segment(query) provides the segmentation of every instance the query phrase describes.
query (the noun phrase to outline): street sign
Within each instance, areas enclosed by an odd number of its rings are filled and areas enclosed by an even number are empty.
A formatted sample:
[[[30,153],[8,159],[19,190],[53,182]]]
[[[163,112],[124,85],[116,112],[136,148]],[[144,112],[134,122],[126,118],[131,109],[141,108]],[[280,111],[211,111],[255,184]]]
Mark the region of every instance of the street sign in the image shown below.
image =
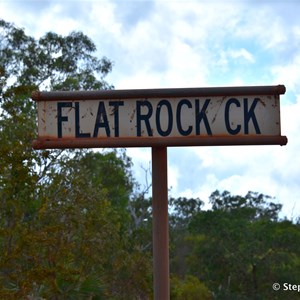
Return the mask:
[[[121,90],[74,92],[34,92],[32,98],[37,101],[38,113],[38,138],[33,144],[35,149],[51,148],[102,147],[140,147],[159,146],[230,145],[275,144],[284,145],[288,142],[286,136],[281,136],[280,121],[280,99],[279,95],[285,93],[285,86],[277,86],[206,88],[165,89],[139,90]]]
[[[70,92],[34,92],[32,98],[37,101],[38,113],[38,139],[33,142],[33,148],[38,149],[56,148],[121,147],[152,147],[152,179],[153,247],[153,270],[154,300],[170,299],[169,260],[168,204],[167,163],[167,146],[243,145],[287,144],[287,137],[281,136],[280,119],[280,94],[286,93],[283,85],[273,86],[235,87],[129,90],[88,91]]]

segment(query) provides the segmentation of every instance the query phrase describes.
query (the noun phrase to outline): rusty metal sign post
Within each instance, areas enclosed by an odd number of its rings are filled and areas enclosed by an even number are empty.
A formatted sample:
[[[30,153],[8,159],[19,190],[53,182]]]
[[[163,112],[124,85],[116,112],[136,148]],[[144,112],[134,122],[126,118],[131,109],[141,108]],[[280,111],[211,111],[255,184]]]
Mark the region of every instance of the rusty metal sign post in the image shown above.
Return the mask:
[[[154,284],[154,299],[158,300],[170,298],[169,276],[169,248],[168,212],[167,157],[167,146],[207,146],[230,145],[287,145],[287,136],[281,136],[280,115],[280,95],[285,93],[284,85],[272,86],[161,89],[113,90],[66,92],[34,92],[31,98],[37,102],[38,114],[38,139],[32,142],[35,149],[63,148],[152,147],[153,222],[153,262]]]

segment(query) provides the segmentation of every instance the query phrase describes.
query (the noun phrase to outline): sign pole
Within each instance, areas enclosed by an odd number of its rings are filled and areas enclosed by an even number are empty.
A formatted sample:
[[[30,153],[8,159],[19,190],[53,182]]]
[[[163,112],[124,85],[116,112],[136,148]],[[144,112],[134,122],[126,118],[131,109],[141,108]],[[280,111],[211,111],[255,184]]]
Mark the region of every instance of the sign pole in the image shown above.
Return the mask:
[[[160,147],[152,147],[152,181],[153,201],[152,205],[153,215],[153,263],[154,285],[154,300],[166,300],[170,299],[169,267],[169,240],[168,217],[168,197],[167,174],[167,147],[164,146]]]
[[[169,265],[168,195],[167,174],[167,147],[175,146],[214,146],[237,145],[287,145],[287,137],[281,135],[280,120],[280,94],[285,94],[285,85],[272,86],[198,88],[154,89],[81,91],[72,92],[68,91],[36,92],[32,93],[32,99],[37,101],[38,115],[38,139],[32,142],[34,149],[96,148],[110,147],[114,148],[123,147],[152,147],[153,231],[153,258],[154,300],[170,300]]]

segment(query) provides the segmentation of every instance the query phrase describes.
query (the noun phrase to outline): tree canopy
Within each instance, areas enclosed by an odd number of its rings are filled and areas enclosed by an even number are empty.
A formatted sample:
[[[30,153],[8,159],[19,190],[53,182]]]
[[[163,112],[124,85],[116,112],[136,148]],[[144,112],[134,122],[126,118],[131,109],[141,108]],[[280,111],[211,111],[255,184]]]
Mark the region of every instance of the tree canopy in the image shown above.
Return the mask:
[[[146,254],[136,250],[130,242],[126,228],[131,220],[126,210],[134,184],[131,172],[131,162],[124,151],[105,151],[96,152],[81,150],[51,150],[36,151],[32,150],[31,143],[36,134],[36,112],[35,103],[30,99],[33,90],[89,90],[114,88],[103,79],[111,70],[113,63],[104,57],[100,59],[92,55],[96,50],[95,44],[82,32],[73,32],[64,37],[51,32],[38,39],[28,36],[23,29],[18,28],[13,24],[0,20],[0,155],[0,295],[1,299],[36,299],[40,297],[50,299],[88,299],[116,298],[131,299],[136,296],[150,293],[150,260]]]

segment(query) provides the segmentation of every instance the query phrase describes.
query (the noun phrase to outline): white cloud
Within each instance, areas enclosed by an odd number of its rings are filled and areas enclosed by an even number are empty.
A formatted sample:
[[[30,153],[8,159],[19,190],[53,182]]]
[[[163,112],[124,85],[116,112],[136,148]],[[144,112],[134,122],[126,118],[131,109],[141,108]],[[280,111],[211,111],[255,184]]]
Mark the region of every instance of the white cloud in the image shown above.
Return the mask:
[[[298,52],[295,56],[290,59],[289,63],[283,65],[279,65],[275,66],[272,68],[272,72],[278,83],[279,82],[284,82],[287,87],[288,92],[289,90],[293,91],[294,93],[300,91],[300,52]],[[299,41],[300,43],[300,38]]]
[[[174,190],[172,189],[176,190],[178,185],[180,171],[176,165],[169,165],[168,168],[168,185],[169,189]]]
[[[232,50],[228,51],[228,55],[234,59],[240,59],[245,60],[251,63],[254,63],[255,61],[254,57],[253,56],[250,52],[243,48],[236,50]]]

